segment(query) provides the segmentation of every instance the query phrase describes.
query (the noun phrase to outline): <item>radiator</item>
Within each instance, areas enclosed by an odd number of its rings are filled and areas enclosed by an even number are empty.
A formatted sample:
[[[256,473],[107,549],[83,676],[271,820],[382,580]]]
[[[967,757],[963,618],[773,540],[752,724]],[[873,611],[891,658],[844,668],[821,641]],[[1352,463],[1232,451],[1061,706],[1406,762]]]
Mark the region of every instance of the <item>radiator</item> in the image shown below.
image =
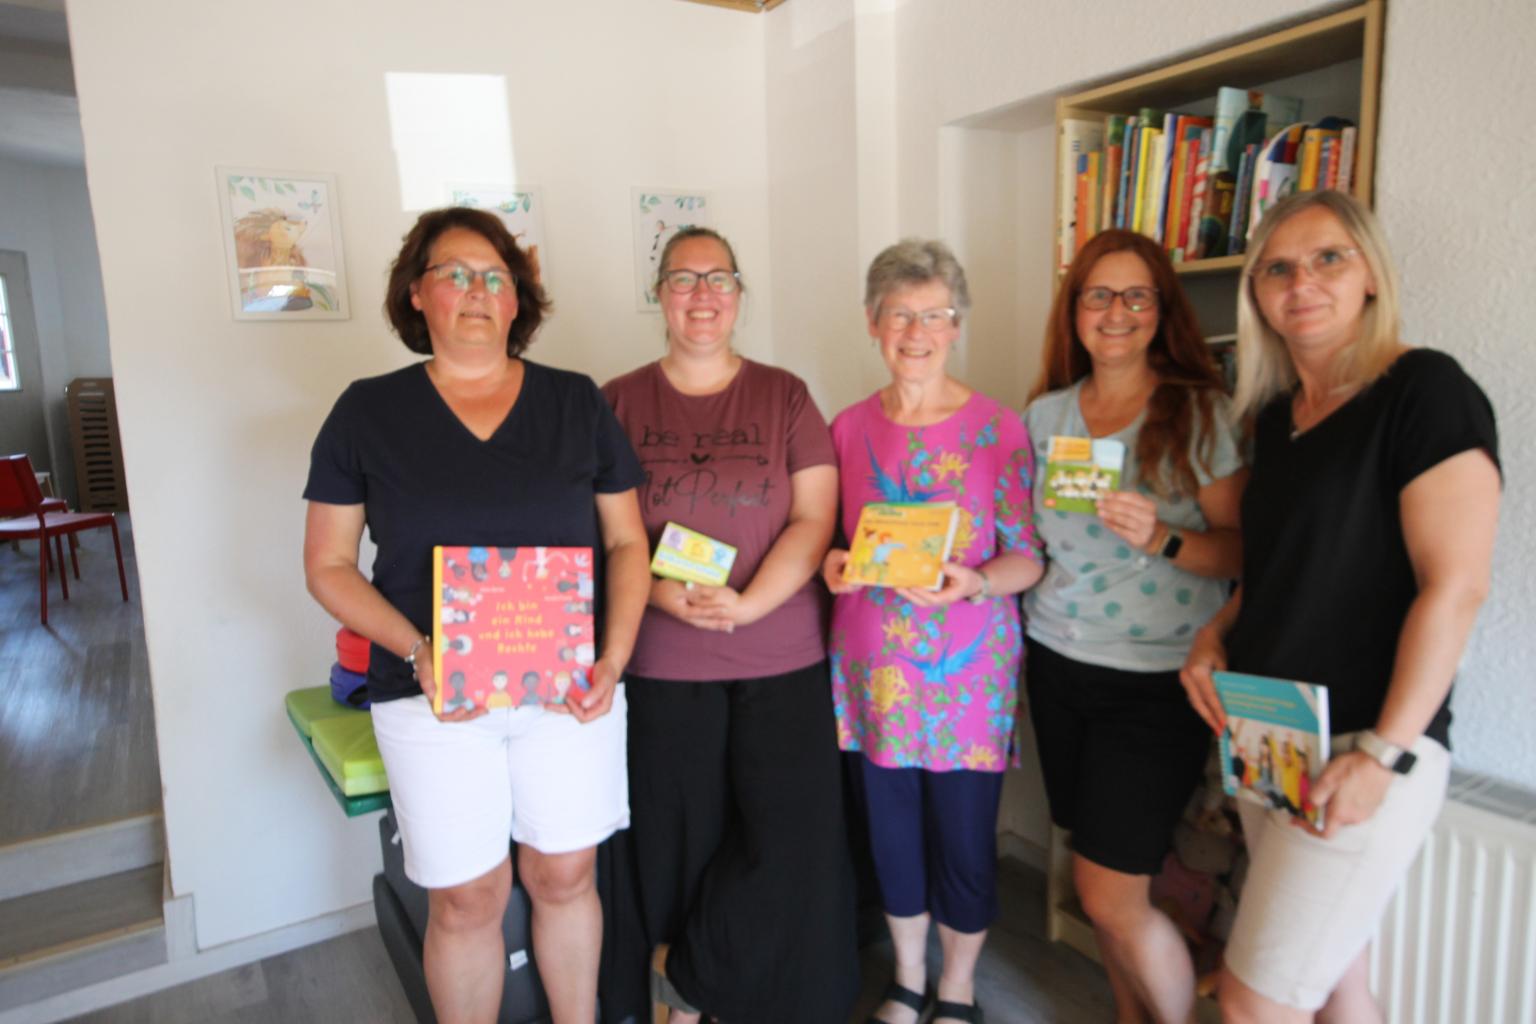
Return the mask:
[[[1371,984],[1390,1024],[1536,1024],[1536,796],[1480,777],[1453,772],[1449,799],[1429,839],[1387,911],[1370,950]]]

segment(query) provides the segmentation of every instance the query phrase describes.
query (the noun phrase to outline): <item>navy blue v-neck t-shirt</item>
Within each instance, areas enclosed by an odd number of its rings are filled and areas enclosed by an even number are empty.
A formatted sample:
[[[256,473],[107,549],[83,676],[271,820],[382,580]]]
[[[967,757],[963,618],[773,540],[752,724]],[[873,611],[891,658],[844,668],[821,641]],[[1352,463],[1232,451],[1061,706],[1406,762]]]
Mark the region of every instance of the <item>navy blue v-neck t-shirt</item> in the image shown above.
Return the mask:
[[[377,548],[371,582],[422,634],[431,634],[432,549],[436,545],[507,547],[539,545],[592,547],[599,581],[602,577],[602,545],[594,495],[636,488],[644,477],[628,440],[593,381],[584,375],[526,361],[523,386],[510,412],[489,439],[481,441],[455,415],[432,384],[423,362],[351,384],[339,398],[315,440],[304,498],[321,503],[364,506],[368,530]],[[421,693],[407,665],[393,653],[373,645],[367,682],[371,699],[380,702]],[[596,625],[601,646],[604,587],[596,587]]]

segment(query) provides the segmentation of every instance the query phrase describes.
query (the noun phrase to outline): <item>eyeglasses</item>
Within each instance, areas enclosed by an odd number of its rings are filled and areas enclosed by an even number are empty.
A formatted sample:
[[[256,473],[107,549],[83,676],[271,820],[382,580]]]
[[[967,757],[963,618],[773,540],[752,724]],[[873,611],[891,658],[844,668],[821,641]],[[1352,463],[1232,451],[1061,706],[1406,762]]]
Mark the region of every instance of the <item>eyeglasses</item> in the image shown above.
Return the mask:
[[[665,272],[661,275],[669,290],[676,294],[687,294],[694,291],[701,280],[705,282],[710,291],[720,294],[731,294],[739,289],[740,274],[735,271],[720,269],[703,272],[683,269],[678,269]]]
[[[447,262],[424,267],[424,273],[432,274],[434,281],[448,283],[457,291],[467,292],[477,279],[483,281],[486,291],[492,295],[499,295],[503,290],[515,287],[515,280],[510,271],[504,268],[494,268],[478,271],[456,262]]]
[[[1353,258],[1361,254],[1359,249],[1351,247],[1325,247],[1315,251],[1308,256],[1298,259],[1277,258],[1260,263],[1252,270],[1252,276],[1258,285],[1266,287],[1280,287],[1293,281],[1302,267],[1306,268],[1310,275],[1321,280],[1334,279],[1347,270]]]
[[[1156,307],[1158,302],[1158,289],[1141,285],[1130,288],[1118,291],[1103,287],[1095,287],[1082,290],[1079,295],[1079,301],[1083,308],[1094,311],[1108,310],[1118,296],[1127,311],[1135,313],[1145,312]]]
[[[905,331],[915,323],[926,331],[938,331],[954,325],[958,310],[952,307],[940,307],[919,312],[900,308],[881,311],[879,319],[885,326],[898,331]]]

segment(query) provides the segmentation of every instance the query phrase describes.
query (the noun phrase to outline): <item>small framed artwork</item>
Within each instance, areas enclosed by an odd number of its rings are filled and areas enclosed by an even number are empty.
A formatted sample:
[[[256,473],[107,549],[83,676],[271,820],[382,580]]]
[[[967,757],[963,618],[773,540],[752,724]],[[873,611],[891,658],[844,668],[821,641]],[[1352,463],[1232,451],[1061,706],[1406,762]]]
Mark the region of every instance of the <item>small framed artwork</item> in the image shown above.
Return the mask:
[[[521,185],[505,186],[449,185],[449,204],[487,210],[498,215],[530,260],[536,278],[540,284],[548,284],[541,274],[547,264],[547,249],[544,225],[544,205],[541,191],[538,187]]]
[[[633,187],[631,209],[634,231],[635,259],[635,293],[637,309],[643,311],[659,311],[659,304],[654,287],[662,252],[668,240],[681,229],[694,226],[714,226],[708,193],[697,191]]]
[[[221,166],[216,168],[233,314],[236,320],[276,321],[350,318],[334,174],[258,170]]]

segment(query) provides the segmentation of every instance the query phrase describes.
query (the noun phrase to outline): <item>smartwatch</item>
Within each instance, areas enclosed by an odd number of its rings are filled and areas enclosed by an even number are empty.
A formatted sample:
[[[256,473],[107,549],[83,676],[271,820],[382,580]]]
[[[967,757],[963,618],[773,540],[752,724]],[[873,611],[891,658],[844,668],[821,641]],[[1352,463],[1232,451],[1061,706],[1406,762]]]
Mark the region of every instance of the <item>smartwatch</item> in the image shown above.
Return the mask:
[[[1372,730],[1364,730],[1356,734],[1354,749],[1365,754],[1383,767],[1397,774],[1406,774],[1410,772],[1417,760],[1415,754],[1385,739]]]
[[[1161,546],[1157,552],[1158,556],[1170,561],[1176,558],[1182,548],[1183,542],[1183,534],[1175,528],[1170,528]]]

